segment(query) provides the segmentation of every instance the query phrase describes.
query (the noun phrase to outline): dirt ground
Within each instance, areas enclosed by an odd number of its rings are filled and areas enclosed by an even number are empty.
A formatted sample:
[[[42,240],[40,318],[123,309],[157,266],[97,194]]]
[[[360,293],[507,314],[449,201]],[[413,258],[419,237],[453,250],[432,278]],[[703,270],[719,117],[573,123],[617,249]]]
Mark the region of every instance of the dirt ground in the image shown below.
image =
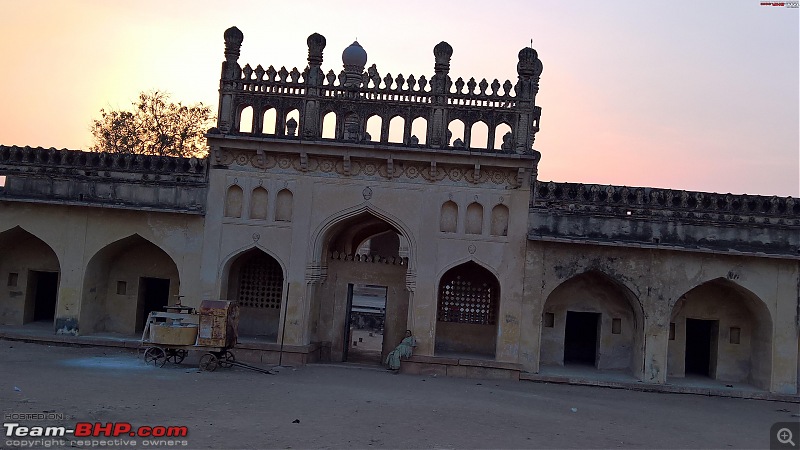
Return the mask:
[[[0,409],[3,414],[36,413],[64,413],[63,421],[18,421],[25,425],[73,425],[78,421],[105,422],[130,422],[135,426],[188,426],[187,448],[669,448],[769,448],[769,428],[775,421],[797,421],[798,404],[671,394],[660,394],[598,388],[535,383],[397,375],[382,370],[318,364],[299,368],[279,368],[274,376],[238,369],[219,369],[213,373],[197,371],[197,353],[178,366],[169,363],[163,368],[146,366],[136,354],[116,349],[63,347],[0,341]],[[0,447],[13,448],[5,437]],[[66,445],[76,445],[77,438],[70,437]]]

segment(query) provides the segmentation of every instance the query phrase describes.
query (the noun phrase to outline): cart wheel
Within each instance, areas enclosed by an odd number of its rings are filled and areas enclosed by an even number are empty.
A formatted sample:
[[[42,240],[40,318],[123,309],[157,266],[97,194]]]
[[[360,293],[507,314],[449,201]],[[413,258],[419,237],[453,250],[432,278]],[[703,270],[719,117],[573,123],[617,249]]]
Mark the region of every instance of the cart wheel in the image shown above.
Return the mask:
[[[199,367],[202,371],[206,371],[213,372],[218,366],[219,360],[214,354],[210,353],[205,353],[200,359]]]
[[[180,364],[186,357],[188,355],[188,351],[183,349],[179,349],[181,350],[177,350],[176,355],[176,361],[175,359],[176,364]]]
[[[184,360],[188,353],[188,351],[183,349],[179,349],[175,350],[167,350],[167,361],[171,361],[175,364],[180,364]]]
[[[224,351],[226,352],[222,352],[219,363],[222,368],[229,368],[233,366],[232,362],[235,362],[235,355],[229,350]]]
[[[157,367],[163,367],[167,359],[167,354],[162,348],[158,347],[150,347],[145,351],[144,358],[146,364],[152,364]]]

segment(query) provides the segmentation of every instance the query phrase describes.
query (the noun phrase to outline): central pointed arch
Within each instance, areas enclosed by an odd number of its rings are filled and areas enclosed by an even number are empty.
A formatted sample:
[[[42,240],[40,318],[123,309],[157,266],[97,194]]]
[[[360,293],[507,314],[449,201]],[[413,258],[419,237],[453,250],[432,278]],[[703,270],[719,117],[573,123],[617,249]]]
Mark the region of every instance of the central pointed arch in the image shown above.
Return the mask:
[[[335,228],[345,222],[356,217],[372,216],[385,222],[395,229],[408,243],[407,253],[408,265],[408,270],[412,272],[416,269],[416,253],[415,249],[417,248],[415,237],[408,227],[398,218],[388,212],[369,204],[364,204],[340,212],[329,217],[318,226],[314,233],[308,249],[308,260],[314,262],[311,264],[324,264],[328,241],[332,235]]]
[[[363,205],[332,215],[318,227],[308,247],[313,264],[307,276],[311,315],[310,323],[317,340],[330,343],[330,359],[336,361],[354,361],[379,363],[402,338],[406,329],[411,327],[409,320],[410,303],[413,296],[413,272],[411,267],[415,252],[414,237],[401,222],[387,213],[369,205]]]

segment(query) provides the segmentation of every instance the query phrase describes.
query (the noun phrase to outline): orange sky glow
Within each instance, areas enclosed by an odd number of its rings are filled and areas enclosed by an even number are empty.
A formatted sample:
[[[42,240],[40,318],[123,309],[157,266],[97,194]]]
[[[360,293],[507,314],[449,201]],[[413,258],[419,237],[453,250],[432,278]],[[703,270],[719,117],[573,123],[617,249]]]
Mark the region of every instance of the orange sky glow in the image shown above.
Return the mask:
[[[204,102],[216,110],[224,29],[236,24],[245,35],[240,63],[304,68],[307,59],[306,36],[317,31],[327,38],[323,70],[341,70],[341,51],[356,38],[368,53],[367,65],[376,64],[380,73],[432,76],[434,45],[443,39],[452,45],[451,78],[516,79],[517,52],[532,41],[544,66],[537,103],[543,108],[541,126],[534,147],[543,154],[538,179],[563,181],[799,197],[800,193],[800,55],[798,9],[761,6],[758,0],[684,1],[533,1],[457,2],[413,1],[376,3],[315,1],[289,2],[238,1],[229,4],[207,1],[0,1],[4,67],[1,73],[0,144],[86,149],[92,144],[89,126],[101,108],[127,108],[141,91],[161,89],[184,103]]]

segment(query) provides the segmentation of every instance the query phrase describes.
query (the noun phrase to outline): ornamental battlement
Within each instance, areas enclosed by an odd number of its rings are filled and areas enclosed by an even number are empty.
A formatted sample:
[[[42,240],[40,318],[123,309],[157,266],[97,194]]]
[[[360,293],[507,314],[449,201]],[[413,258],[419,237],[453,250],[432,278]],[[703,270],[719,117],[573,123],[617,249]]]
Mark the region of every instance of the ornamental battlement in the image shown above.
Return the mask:
[[[41,203],[155,211],[192,214],[205,214],[208,178],[207,159],[170,157],[153,155],[100,153],[40,147],[36,148],[0,145],[0,174],[6,176],[5,186],[0,187],[0,201]]]
[[[800,226],[800,201],[791,197],[722,194],[657,188],[548,182],[536,181],[532,209],[588,215],[619,216],[632,219],[641,218],[661,218],[700,222],[752,224],[760,226]]]
[[[534,154],[532,147],[538,129],[542,109],[534,104],[543,66],[534,48],[522,48],[517,65],[518,79],[513,84],[509,79],[504,82],[458,78],[453,82],[448,73],[453,49],[447,42],[441,42],[434,47],[434,73],[429,79],[424,76],[380,74],[374,64],[365,70],[368,54],[356,41],[342,53],[343,68],[336,74],[333,69],[325,73],[321,67],[326,40],[322,35],[315,33],[308,37],[308,66],[303,70],[257,66],[253,68],[248,64],[241,68],[238,60],[244,36],[239,29],[233,27],[225,31],[225,60],[222,64],[218,124],[209,134],[232,135],[310,141],[338,141],[439,149],[525,154]],[[488,131],[486,148],[477,148],[471,134],[472,126],[479,123],[485,125]],[[390,121],[397,117],[403,118],[402,142],[390,142],[389,131]],[[335,117],[334,137],[322,138],[323,120],[331,112]],[[380,137],[367,134],[367,121],[375,115],[381,118]],[[464,126],[463,138],[452,136],[447,127],[454,121],[461,121]],[[242,112],[252,107],[252,125],[248,131],[242,131]],[[419,118],[425,121],[425,136],[412,134],[412,124]],[[274,114],[276,126],[272,129],[264,120],[266,113]],[[299,121],[287,117],[294,110],[299,111]]]

